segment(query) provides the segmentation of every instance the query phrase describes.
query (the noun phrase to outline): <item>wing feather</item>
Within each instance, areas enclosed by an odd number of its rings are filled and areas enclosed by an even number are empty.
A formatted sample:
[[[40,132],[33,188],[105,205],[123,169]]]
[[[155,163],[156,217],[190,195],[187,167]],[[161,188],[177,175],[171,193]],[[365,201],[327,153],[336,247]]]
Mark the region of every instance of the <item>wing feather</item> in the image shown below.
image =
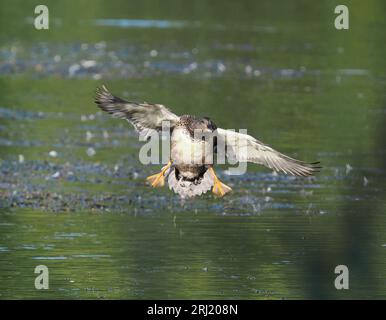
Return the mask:
[[[111,94],[104,85],[96,90],[95,102],[100,109],[110,114],[116,118],[125,119],[132,124],[141,136],[147,136],[153,132],[162,130],[162,124],[164,121],[168,121],[171,128],[179,121],[179,117],[164,106],[159,104],[129,102]]]
[[[226,145],[226,154],[227,158],[233,161],[244,162],[250,162],[263,165],[278,172],[280,172],[297,176],[309,176],[319,171],[322,167],[318,166],[319,162],[308,163],[292,158],[281,153],[266,145],[260,141],[249,135],[219,128],[217,128],[217,139],[221,141],[222,145]]]

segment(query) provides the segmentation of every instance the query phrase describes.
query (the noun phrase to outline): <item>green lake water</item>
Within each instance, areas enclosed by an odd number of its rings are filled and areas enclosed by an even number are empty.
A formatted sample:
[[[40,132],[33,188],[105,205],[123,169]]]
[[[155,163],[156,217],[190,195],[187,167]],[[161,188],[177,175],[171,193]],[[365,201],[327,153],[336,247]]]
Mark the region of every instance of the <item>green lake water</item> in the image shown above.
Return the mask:
[[[350,14],[350,30],[336,30],[334,25],[336,1],[242,1],[238,2],[212,1],[44,1],[50,11],[50,30],[36,31],[33,26],[35,1],[8,1],[1,2],[0,17],[0,299],[32,298],[67,299],[310,299],[386,299],[386,165],[386,63],[385,21],[386,5],[384,1],[346,1]],[[244,176],[226,176],[226,166],[217,168],[220,177],[234,192],[219,200],[209,194],[193,200],[182,201],[168,189],[152,189],[145,182],[146,177],[160,170],[160,165],[143,166],[137,158],[141,143],[130,125],[100,112],[93,103],[95,87],[105,84],[113,93],[129,100],[163,103],[177,114],[208,116],[221,128],[247,129],[249,134],[290,156],[311,162],[320,161],[324,169],[315,177],[303,179],[271,174],[271,170],[251,164]],[[36,290],[34,268],[43,264],[49,268],[49,290]],[[337,290],[334,285],[337,265],[347,265],[349,272],[349,290]]]

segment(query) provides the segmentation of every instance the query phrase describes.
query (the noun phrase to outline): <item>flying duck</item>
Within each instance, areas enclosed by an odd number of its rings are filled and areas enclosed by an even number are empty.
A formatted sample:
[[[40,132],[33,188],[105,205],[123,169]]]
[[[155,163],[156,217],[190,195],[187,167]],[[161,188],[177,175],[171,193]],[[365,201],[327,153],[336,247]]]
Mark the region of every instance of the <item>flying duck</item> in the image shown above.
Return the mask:
[[[170,158],[168,163],[163,167],[159,173],[147,177],[147,181],[154,187],[164,187],[166,179],[170,189],[184,198],[188,198],[200,195],[210,190],[218,197],[222,197],[233,189],[220,181],[215,172],[213,158],[214,154],[219,154],[219,145],[227,159],[235,162],[250,162],[263,165],[277,172],[304,177],[312,175],[320,169],[319,162],[308,163],[291,158],[273,149],[249,135],[219,128],[212,120],[207,117],[200,118],[189,115],[178,116],[161,104],[129,102],[111,94],[106,87],[102,86],[96,90],[95,102],[99,108],[117,118],[124,119],[131,123],[140,135],[147,137],[153,133],[162,131],[163,123],[168,123],[170,132]]]

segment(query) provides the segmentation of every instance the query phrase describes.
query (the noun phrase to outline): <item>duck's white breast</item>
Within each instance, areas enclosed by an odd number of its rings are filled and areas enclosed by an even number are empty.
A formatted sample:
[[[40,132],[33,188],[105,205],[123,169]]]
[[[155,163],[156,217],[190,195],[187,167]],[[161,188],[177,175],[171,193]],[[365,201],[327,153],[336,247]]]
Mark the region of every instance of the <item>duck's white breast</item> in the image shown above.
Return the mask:
[[[195,164],[200,165],[213,163],[213,152],[209,142],[198,140],[194,140],[190,135],[187,129],[183,128],[175,128],[172,133],[171,140],[171,157],[172,161],[176,164]]]

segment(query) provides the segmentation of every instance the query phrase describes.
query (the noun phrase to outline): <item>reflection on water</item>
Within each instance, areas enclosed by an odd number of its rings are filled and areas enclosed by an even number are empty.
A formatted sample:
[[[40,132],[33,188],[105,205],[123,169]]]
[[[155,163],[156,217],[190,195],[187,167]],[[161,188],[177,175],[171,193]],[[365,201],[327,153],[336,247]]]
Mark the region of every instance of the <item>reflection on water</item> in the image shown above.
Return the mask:
[[[94,22],[98,26],[109,26],[113,27],[134,28],[162,28],[160,29],[167,28],[180,28],[189,25],[185,22],[179,21],[157,20],[133,19],[99,19]]]
[[[152,298],[166,297],[173,298],[297,298],[306,296],[313,297],[382,297],[382,283],[378,283],[379,290],[366,293],[370,288],[378,288],[371,285],[372,275],[366,272],[360,273],[357,265],[352,265],[351,285],[364,283],[368,286],[360,287],[348,293],[337,292],[332,286],[334,265],[347,261],[346,250],[352,241],[341,234],[343,218],[332,215],[283,213],[271,210],[260,216],[226,215],[217,215],[210,211],[185,212],[181,213],[164,212],[157,215],[147,215],[87,213],[65,214],[39,213],[28,210],[20,210],[16,212],[4,214],[2,220],[15,222],[13,227],[2,227],[2,234],[9,234],[6,242],[11,249],[1,251],[2,267],[2,297],[27,297]],[[51,273],[51,291],[42,293],[33,289],[33,267],[38,264],[48,265]],[[370,260],[365,263],[375,266],[381,263],[384,249],[378,239],[374,241]],[[382,264],[372,272],[382,282]],[[380,236],[383,226],[372,226],[371,231]],[[57,230],[61,230],[69,236],[57,237]],[[359,233],[357,241],[363,244],[367,242]],[[363,222],[356,219],[354,226]]]
[[[228,29],[226,25],[222,24],[204,24],[199,21],[182,21],[160,20],[138,19],[98,19],[93,23],[97,26],[109,27],[132,28],[157,28],[162,29],[185,28],[203,28],[211,30],[220,31],[227,31]],[[261,32],[272,33],[276,32],[276,28],[272,26],[266,26],[246,25],[242,26],[238,25],[233,27],[234,30],[246,32]]]
[[[61,21],[47,33],[29,33],[26,16],[13,17],[5,11],[0,14],[0,109],[0,298],[246,298],[251,299],[282,298],[385,298],[386,227],[383,215],[385,208],[385,145],[379,130],[384,128],[385,101],[384,28],[376,28],[371,21],[383,24],[379,1],[373,1],[373,12],[354,19],[361,27],[344,34],[327,27],[330,18],[319,13],[332,11],[326,3],[315,6],[316,20],[308,21],[303,13],[305,2],[300,1],[297,10],[278,10],[277,5],[267,1],[263,7],[251,0],[221,10],[205,2],[203,9],[191,8],[181,12],[175,4],[167,10],[152,6],[122,15],[127,2],[115,1],[107,7],[102,3],[94,4],[95,12],[87,12],[74,3],[73,17],[65,13],[54,18]],[[152,190],[145,183],[145,177],[158,170],[158,166],[142,166],[138,160],[139,142],[135,133],[125,122],[111,119],[97,110],[93,102],[94,89],[103,82],[111,91],[128,99],[162,103],[178,114],[210,115],[220,127],[247,128],[249,133],[291,156],[309,161],[321,161],[324,170],[315,177],[302,179],[275,174],[264,168],[250,164],[246,176],[228,176],[225,167],[219,168],[219,176],[235,191],[220,201],[209,195],[183,202],[167,189]],[[348,265],[350,272],[350,290],[344,292],[334,289],[334,268],[340,264]],[[47,265],[50,271],[50,291],[34,290],[34,267],[40,264]],[[58,4],[52,3],[53,12],[64,12]],[[364,3],[355,11],[368,12]],[[281,14],[280,19],[267,14]],[[145,14],[150,7],[153,15]]]

